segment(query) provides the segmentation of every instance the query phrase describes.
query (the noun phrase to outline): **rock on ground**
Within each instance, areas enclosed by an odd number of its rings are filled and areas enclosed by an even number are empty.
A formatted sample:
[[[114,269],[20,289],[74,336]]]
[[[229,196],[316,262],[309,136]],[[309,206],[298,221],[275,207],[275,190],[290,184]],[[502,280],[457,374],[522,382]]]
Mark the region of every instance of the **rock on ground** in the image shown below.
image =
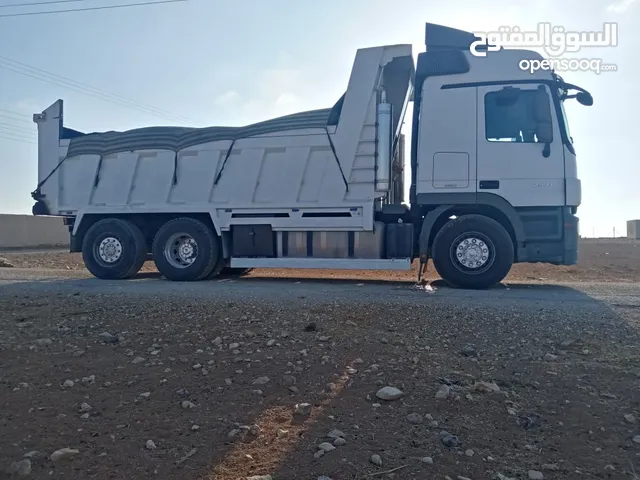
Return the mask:
[[[450,387],[446,385],[442,385],[436,393],[435,398],[439,400],[443,400],[447,399],[450,395]]]
[[[253,385],[264,385],[270,382],[270,378],[266,376],[256,378],[253,382]]]
[[[8,475],[14,475],[18,477],[25,477],[31,475],[31,461],[28,459],[23,459],[23,460],[16,462],[11,463],[11,464],[7,471]]]
[[[474,386],[474,390],[479,393],[499,393],[500,389],[498,385],[494,382],[480,381],[482,382],[477,382]]]
[[[458,446],[459,442],[459,440],[457,436],[453,435],[447,433],[447,434],[443,435],[441,439],[441,442],[446,446],[450,448],[454,448]]]
[[[414,413],[410,413],[406,418],[409,423],[414,424],[420,424],[423,422],[423,418],[420,414]]]
[[[67,448],[63,448],[52,453],[50,457],[51,461],[55,462],[63,460],[69,459],[78,454],[79,454],[79,450],[75,449]]]
[[[0,257],[0,268],[13,268],[14,266],[13,264],[9,262],[6,258]]]
[[[330,443],[328,442],[324,442],[319,445],[318,446],[319,449],[327,453],[328,452],[330,452],[336,449],[336,447]]]
[[[377,391],[376,396],[378,398],[387,401],[392,401],[400,398],[405,394],[397,388],[391,386],[387,386]]]
[[[336,439],[341,438],[345,438],[346,436],[346,434],[340,430],[336,429],[333,429],[327,434],[327,438]]]
[[[311,413],[311,405],[308,403],[299,403],[301,404],[296,404],[294,411],[294,415],[296,416],[303,417],[309,416]]]

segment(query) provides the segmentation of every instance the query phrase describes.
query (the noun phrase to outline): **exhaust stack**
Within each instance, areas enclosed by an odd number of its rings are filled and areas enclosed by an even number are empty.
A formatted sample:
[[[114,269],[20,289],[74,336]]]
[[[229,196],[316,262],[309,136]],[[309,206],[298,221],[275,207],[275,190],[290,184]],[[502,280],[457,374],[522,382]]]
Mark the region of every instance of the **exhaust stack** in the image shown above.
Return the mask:
[[[378,105],[377,110],[377,137],[376,172],[376,181],[375,190],[378,192],[387,192],[390,190],[392,149],[392,103],[387,103],[386,94],[383,90],[381,96],[381,101]]]

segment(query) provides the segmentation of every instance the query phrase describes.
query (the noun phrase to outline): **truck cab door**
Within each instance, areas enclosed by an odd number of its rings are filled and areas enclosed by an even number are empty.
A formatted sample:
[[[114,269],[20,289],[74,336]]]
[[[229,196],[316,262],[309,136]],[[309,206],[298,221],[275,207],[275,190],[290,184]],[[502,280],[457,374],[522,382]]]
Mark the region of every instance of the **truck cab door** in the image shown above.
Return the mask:
[[[564,151],[554,106],[549,88],[540,84],[521,84],[509,86],[499,85],[478,87],[477,131],[477,192],[499,195],[516,207],[539,206],[561,206],[565,204]]]

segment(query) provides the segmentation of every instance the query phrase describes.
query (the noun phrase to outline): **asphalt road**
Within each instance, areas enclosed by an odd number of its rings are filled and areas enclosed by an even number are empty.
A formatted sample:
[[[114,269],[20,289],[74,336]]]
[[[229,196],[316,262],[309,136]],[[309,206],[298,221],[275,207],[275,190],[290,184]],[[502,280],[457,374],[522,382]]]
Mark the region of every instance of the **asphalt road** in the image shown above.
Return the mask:
[[[154,274],[141,275],[134,279],[123,281],[109,281],[92,278],[86,272],[0,268],[0,295],[29,294],[85,294],[148,297],[181,296],[196,299],[263,300],[269,302],[302,302],[360,301],[372,304],[383,302],[421,304],[428,305],[434,302],[440,303],[471,304],[484,307],[541,305],[547,308],[587,308],[591,306],[605,306],[635,309],[640,307],[640,284],[624,283],[526,284],[509,284],[482,291],[458,290],[449,288],[440,282],[435,283],[433,292],[424,291],[411,284],[402,282],[297,279],[293,278],[225,278],[199,282],[180,283],[167,281]]]

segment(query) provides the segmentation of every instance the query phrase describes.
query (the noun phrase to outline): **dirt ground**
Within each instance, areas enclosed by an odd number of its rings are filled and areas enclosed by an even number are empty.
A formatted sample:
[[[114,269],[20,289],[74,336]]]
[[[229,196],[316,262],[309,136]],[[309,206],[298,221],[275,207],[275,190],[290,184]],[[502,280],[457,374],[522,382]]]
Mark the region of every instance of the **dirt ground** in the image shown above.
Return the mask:
[[[638,243],[624,239],[583,239],[580,244],[579,257],[579,264],[575,266],[558,266],[543,264],[515,264],[505,282],[577,282],[584,281],[607,282],[640,282],[640,252]],[[255,270],[250,273],[250,277],[267,278],[308,278],[395,281],[416,282],[418,263],[416,262],[412,271],[389,272],[385,271],[342,271],[320,270],[287,270],[273,269]],[[46,252],[14,253],[0,253],[0,257],[4,258],[16,268],[58,269],[69,270],[85,270],[81,255],[64,252],[50,253]],[[431,263],[425,277],[430,280],[439,278]],[[157,272],[153,263],[147,261],[141,272]]]
[[[635,284],[640,271],[640,252],[633,243],[587,243],[581,245],[580,267],[517,266],[508,281],[531,283],[505,292],[471,292],[449,296],[444,287],[431,294],[411,290],[414,274],[367,272],[288,272],[285,279],[282,272],[255,271],[248,278],[211,284],[207,298],[184,289],[172,291],[164,281],[155,278],[113,283],[130,287],[101,292],[98,281],[88,280],[76,254],[0,254],[17,268],[0,269],[0,274],[25,268],[70,270],[35,290],[41,280],[0,284],[0,478],[71,479],[261,480],[470,479],[639,479],[640,465],[640,301]],[[542,287],[540,283],[611,282],[599,297],[566,287]],[[387,400],[376,397],[382,387],[397,387],[399,399]],[[362,282],[319,282],[308,277],[355,278]],[[162,287],[155,293],[135,289],[148,283]],[[58,459],[51,455],[62,448],[73,449]],[[337,288],[349,296],[333,296]],[[626,291],[613,282],[627,282]]]

